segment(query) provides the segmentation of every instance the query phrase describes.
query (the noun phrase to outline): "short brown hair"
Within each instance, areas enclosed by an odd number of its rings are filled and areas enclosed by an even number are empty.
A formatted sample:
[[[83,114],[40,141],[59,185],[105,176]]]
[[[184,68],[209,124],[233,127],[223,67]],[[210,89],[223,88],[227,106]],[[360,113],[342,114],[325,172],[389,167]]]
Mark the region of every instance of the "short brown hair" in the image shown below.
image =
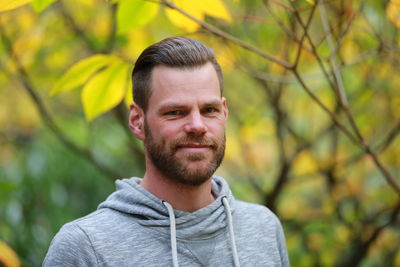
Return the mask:
[[[209,62],[211,62],[215,69],[218,77],[221,94],[222,96],[223,86],[223,76],[221,68],[215,58],[213,50],[206,46],[202,42],[186,37],[170,37],[150,46],[143,51],[136,62],[132,73],[133,93],[134,100],[145,112],[148,107],[148,102],[151,95],[151,83],[152,71],[155,66],[162,65],[170,67],[183,68],[192,68],[201,66]]]

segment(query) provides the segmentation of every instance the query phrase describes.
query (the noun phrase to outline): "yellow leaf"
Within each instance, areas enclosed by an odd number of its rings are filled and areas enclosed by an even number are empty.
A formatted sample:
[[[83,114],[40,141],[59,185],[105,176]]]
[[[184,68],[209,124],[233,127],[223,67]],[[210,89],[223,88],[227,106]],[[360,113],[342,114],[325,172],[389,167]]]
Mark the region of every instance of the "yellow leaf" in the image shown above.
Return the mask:
[[[318,166],[316,161],[314,157],[310,151],[302,151],[296,158],[293,163],[293,170],[295,174],[296,175],[300,176],[301,175],[313,173],[317,171],[318,171]]]
[[[127,88],[124,101],[126,106],[129,108],[130,105],[133,101],[132,86],[132,82],[130,78],[131,77],[128,77],[127,86]]]
[[[186,31],[191,32],[195,31],[200,28],[200,25],[192,20],[183,15],[177,11],[169,8],[168,7],[165,11],[167,16],[172,23]],[[177,6],[190,14],[198,19],[202,20],[204,19],[204,15],[202,11],[197,7],[196,2],[198,1],[176,0],[174,2]]]
[[[218,45],[220,46],[213,46],[214,52],[215,50],[216,57],[219,63],[224,71],[224,73],[227,73],[234,68],[235,64],[235,56],[236,54],[231,51],[229,47]],[[278,64],[273,64],[276,65]]]
[[[154,40],[153,40],[151,35],[148,30],[149,29],[144,28],[140,28],[129,32],[124,35],[127,41],[127,42],[121,49],[122,54],[123,52],[124,57],[131,59],[132,61],[136,61],[142,51],[149,46],[154,43]]]
[[[57,0],[33,0],[31,4],[35,11],[35,12],[39,13],[41,12],[54,2]]]
[[[153,20],[153,18],[158,14],[159,4],[154,3],[149,1],[139,0],[123,0],[119,2],[117,12],[117,17],[118,33],[126,33],[133,29],[144,26]]]
[[[223,19],[229,22],[232,22],[232,18],[229,13],[227,9],[221,0],[204,0],[200,1],[182,0],[175,0],[174,2],[176,6],[177,6],[198,19],[203,20],[205,14],[218,18]],[[190,32],[195,31],[200,28],[200,25],[192,20],[181,14],[178,11],[167,8],[166,11],[167,16],[173,24],[185,30]]]
[[[60,92],[74,89],[83,84],[96,72],[101,68],[107,66],[112,62],[118,59],[113,56],[107,55],[98,54],[100,55],[95,55],[80,61],[71,67],[66,74],[64,74],[62,78],[56,82],[55,86],[52,89],[50,93],[52,96]]]
[[[96,117],[103,113],[107,112],[118,104],[123,100],[128,84],[127,84],[130,71],[130,64],[123,62],[113,64],[104,70],[95,75],[85,86],[82,93],[82,102],[86,118],[88,121],[92,121]]]
[[[5,243],[1,241],[0,242],[0,265],[3,266],[3,265],[6,267],[18,267],[20,266],[20,262],[16,253]]]
[[[210,16],[211,16],[225,20],[229,22],[233,21],[227,9],[221,0],[204,0],[196,2],[199,4],[199,8],[205,13]]]
[[[11,10],[19,7],[26,4],[27,3],[31,2],[33,0],[0,0],[0,12],[3,11]]]
[[[398,0],[391,0],[388,5],[386,10],[389,20],[398,28],[400,28],[400,1]]]

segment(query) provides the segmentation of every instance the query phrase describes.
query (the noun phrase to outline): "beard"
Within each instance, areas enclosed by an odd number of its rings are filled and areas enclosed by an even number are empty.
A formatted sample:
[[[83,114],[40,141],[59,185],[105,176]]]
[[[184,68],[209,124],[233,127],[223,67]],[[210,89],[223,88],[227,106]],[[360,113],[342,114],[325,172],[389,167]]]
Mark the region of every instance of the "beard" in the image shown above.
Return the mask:
[[[223,160],[225,149],[225,134],[221,137],[215,140],[204,136],[187,135],[187,136],[174,140],[168,144],[162,140],[157,142],[154,138],[145,120],[144,126],[145,134],[145,148],[152,163],[166,178],[179,183],[192,186],[198,186],[206,182],[212,176]],[[203,153],[182,153],[179,158],[178,151],[181,145],[195,143],[209,146],[210,151]],[[189,164],[197,162],[203,166],[201,166],[193,170],[189,169]],[[213,153],[210,159],[206,162],[209,152]],[[199,161],[205,161],[201,164]]]

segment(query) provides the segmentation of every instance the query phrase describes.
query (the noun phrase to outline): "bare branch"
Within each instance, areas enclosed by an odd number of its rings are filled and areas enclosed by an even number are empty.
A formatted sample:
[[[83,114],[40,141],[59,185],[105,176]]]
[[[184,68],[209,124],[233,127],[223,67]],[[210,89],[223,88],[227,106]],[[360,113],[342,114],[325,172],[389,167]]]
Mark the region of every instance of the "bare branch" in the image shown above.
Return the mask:
[[[339,66],[336,59],[336,53],[337,51],[333,41],[327,16],[325,9],[324,3],[323,3],[319,5],[320,15],[325,33],[326,33],[328,46],[330,50],[330,59],[332,63],[334,76],[336,81],[337,81],[337,86],[335,87],[337,90],[337,94],[339,98],[339,100],[342,106],[347,107],[348,105],[348,101],[344,89],[342,77],[340,71]]]
[[[121,177],[121,175],[113,170],[99,163],[88,149],[80,147],[69,139],[60,129],[55,122],[49,111],[48,111],[43,102],[33,85],[27,73],[22,65],[19,60],[18,56],[14,51],[11,42],[5,32],[2,26],[0,24],[0,34],[3,40],[3,43],[7,51],[9,56],[13,62],[16,67],[19,77],[18,77],[26,91],[31,98],[33,102],[36,106],[43,121],[60,141],[62,143],[73,152],[89,161],[93,165],[102,173],[106,175],[109,178],[113,180],[116,178]]]
[[[94,53],[99,50],[91,39],[86,33],[75,21],[71,15],[67,10],[63,3],[63,1],[59,1],[56,3],[59,10],[67,24],[69,26],[73,33],[81,37],[83,45],[85,46],[87,50],[93,53]]]
[[[309,27],[310,27],[313,16],[316,9],[317,5],[314,5],[309,16],[307,21],[303,28],[303,34],[301,38],[299,43],[299,47],[297,53],[294,64],[293,65],[293,69],[297,67],[299,63],[301,53],[303,45],[303,43],[307,35]]]
[[[250,51],[270,61],[282,66],[286,68],[291,68],[291,65],[287,62],[281,59],[275,57],[254,46],[243,41],[225,32],[220,29],[215,27],[210,24],[198,19],[192,15],[177,6],[171,2],[163,0],[160,3],[168,8],[173,9],[190,19],[194,21],[210,32],[215,35],[223,38],[230,41],[235,44],[240,46],[245,49]]]
[[[400,119],[398,119],[398,120],[394,126],[389,132],[387,135],[387,136],[377,147],[378,151],[382,152],[383,151],[389,147],[396,137],[400,132]]]
[[[313,56],[316,58],[317,62],[321,69],[323,73],[331,88],[334,90],[335,86],[332,81],[329,74],[324,65],[322,60],[317,51],[317,49],[308,31],[304,30],[306,29],[306,26],[302,20],[298,12],[295,12],[294,14],[300,25],[303,29],[306,36],[310,44]],[[320,3],[318,2],[314,5],[318,5]]]

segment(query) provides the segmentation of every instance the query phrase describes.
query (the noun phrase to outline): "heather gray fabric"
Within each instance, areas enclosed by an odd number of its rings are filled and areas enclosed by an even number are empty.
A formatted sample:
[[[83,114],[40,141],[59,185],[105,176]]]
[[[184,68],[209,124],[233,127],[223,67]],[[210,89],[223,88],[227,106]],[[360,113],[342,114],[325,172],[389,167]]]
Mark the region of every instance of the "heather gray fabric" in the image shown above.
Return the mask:
[[[123,179],[116,182],[117,189],[106,201],[99,205],[98,210],[82,218],[64,225],[52,241],[43,266],[172,266],[170,223],[167,207],[156,197],[140,186],[140,178]],[[192,213],[174,210],[176,227],[177,254],[180,266],[234,266],[232,249],[227,222],[226,209],[221,200],[226,197],[229,203],[240,266],[290,266],[283,233],[280,222],[274,214],[265,207],[258,205],[235,200],[232,195],[226,182],[221,177],[213,177],[212,185],[215,201],[209,205]]]

